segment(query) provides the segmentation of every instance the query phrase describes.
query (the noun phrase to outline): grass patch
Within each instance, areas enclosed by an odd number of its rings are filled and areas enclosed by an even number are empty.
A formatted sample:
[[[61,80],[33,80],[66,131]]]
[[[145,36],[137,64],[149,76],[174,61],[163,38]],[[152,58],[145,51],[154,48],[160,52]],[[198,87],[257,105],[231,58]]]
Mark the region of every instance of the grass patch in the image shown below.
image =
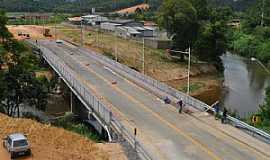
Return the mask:
[[[92,140],[96,142],[102,142],[103,140],[103,139],[97,132],[92,129],[87,125],[79,121],[79,120],[73,117],[75,116],[71,113],[65,113],[67,114],[63,117],[57,120],[52,124],[55,125],[55,126],[63,128],[72,132],[74,132],[88,138],[88,139]]]
[[[204,85],[206,84],[199,82],[195,82],[197,83],[191,83],[190,86],[190,92],[192,93],[199,90],[200,89],[206,86]],[[180,88],[180,91],[185,92],[187,91],[187,86]]]

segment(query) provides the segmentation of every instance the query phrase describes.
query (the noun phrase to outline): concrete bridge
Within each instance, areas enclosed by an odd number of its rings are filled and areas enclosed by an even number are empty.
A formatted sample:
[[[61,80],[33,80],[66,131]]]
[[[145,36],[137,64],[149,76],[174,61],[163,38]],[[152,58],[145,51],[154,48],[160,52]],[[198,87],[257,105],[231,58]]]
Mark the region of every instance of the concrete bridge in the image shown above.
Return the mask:
[[[197,100],[143,75],[92,51],[81,48],[66,42],[62,44],[58,44],[54,41],[42,40],[37,43],[29,41],[32,45],[40,49],[43,57],[65,82],[72,91],[88,110],[89,117],[93,116],[102,127],[107,131],[109,139],[113,142],[117,137],[122,136],[136,150],[137,154],[140,159],[163,160],[207,160],[211,159],[220,160],[263,160],[270,159],[270,146],[268,143],[268,134],[252,127],[229,116],[230,124],[222,124],[210,115],[205,113],[205,109],[211,109],[205,104]],[[168,95],[174,103],[181,97],[193,113],[188,114],[179,114],[173,104],[164,104],[160,98]],[[136,127],[136,135],[133,134]],[[116,132],[118,136],[114,136]]]

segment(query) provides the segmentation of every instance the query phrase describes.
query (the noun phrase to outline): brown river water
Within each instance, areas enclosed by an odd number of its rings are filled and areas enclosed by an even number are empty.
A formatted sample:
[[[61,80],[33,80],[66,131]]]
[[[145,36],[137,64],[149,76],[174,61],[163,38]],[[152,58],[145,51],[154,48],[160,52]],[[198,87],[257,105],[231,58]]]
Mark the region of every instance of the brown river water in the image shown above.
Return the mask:
[[[226,53],[228,54],[222,56],[222,60],[225,68],[224,73],[224,85],[223,94],[221,99],[222,105],[232,110],[236,110],[241,117],[247,116],[254,112],[258,111],[260,104],[264,103],[265,94],[265,90],[270,83],[270,75],[255,61],[251,61],[250,59],[244,58],[230,53]]]

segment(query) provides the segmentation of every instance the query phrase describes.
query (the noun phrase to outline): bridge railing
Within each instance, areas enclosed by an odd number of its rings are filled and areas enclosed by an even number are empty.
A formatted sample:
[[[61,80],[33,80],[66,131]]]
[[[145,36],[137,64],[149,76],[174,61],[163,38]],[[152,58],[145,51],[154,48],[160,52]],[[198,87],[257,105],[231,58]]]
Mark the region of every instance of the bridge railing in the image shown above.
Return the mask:
[[[127,78],[130,79],[135,82],[146,87],[152,91],[156,92],[160,92],[160,91],[168,94],[168,95],[180,100],[181,98],[184,102],[184,103],[194,107],[199,110],[203,111],[208,110],[214,112],[216,111],[211,107],[205,103],[199,100],[179,91],[171,87],[164,83],[158,81],[148,76],[138,72],[132,69],[127,66],[117,62],[111,59],[100,54],[94,53],[96,52],[90,52],[93,54],[86,54],[89,56],[97,61],[98,61],[109,67],[109,68]],[[238,119],[228,115],[228,119],[233,126],[243,129],[254,136],[268,143],[270,143],[270,134],[266,133],[266,132],[252,126]],[[79,49],[83,52],[87,52],[89,53],[90,51],[83,48]]]
[[[104,123],[108,126],[115,128],[118,133],[123,137],[124,137],[127,142],[135,149],[137,155],[143,160],[153,160],[153,159],[147,151],[145,147],[143,145],[128,129],[124,127],[120,120],[118,120],[107,107],[94,95],[90,93],[89,89],[80,81],[78,80],[78,76],[71,70],[69,68],[59,57],[55,56],[53,52],[50,50],[41,46],[37,46],[34,42],[28,41],[32,46],[39,48],[42,53],[43,58],[47,61],[50,65],[69,86],[73,90],[78,94],[77,96],[88,109],[90,112],[94,112],[104,121],[100,123]],[[91,108],[88,107],[90,106]]]

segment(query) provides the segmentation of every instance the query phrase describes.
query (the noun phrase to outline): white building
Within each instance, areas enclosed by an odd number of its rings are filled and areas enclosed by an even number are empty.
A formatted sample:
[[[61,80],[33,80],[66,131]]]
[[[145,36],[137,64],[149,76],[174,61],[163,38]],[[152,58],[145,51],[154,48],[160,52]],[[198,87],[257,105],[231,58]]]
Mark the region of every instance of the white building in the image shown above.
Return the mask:
[[[115,31],[117,35],[117,36],[125,38],[132,37],[154,37],[155,35],[155,30],[151,29],[153,28],[137,27],[120,26],[118,26]]]
[[[105,31],[112,32],[113,32],[117,29],[115,28],[122,25],[121,24],[106,22],[105,23],[101,23],[100,28]]]
[[[82,16],[83,21],[88,24],[93,25],[91,26],[99,25],[103,22],[109,21],[108,20],[108,18],[107,17],[103,17],[99,15],[85,15],[87,16]]]
[[[123,26],[119,26],[118,28],[117,26],[115,33],[116,31],[117,36],[124,38],[135,37],[141,37],[141,32],[138,31],[132,27]]]

